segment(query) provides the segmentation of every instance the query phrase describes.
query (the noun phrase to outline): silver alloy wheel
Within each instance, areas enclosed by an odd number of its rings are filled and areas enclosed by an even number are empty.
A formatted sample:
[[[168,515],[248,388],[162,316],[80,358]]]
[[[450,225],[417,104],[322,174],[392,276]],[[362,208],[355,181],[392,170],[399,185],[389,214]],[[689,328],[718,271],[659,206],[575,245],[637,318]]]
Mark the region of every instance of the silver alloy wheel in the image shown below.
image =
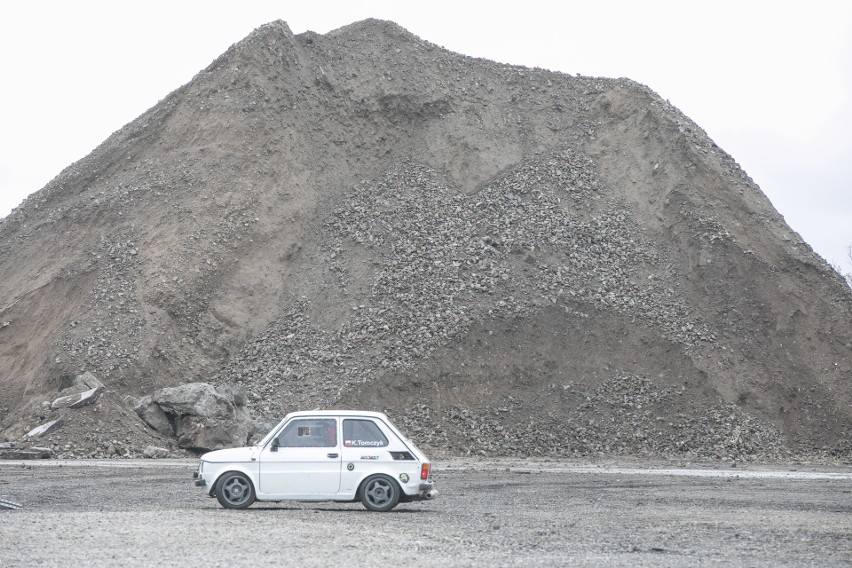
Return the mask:
[[[246,508],[254,502],[254,491],[250,481],[243,474],[234,472],[225,474],[219,482],[217,492],[217,497],[221,505],[226,508],[241,509]]]
[[[399,501],[400,493],[397,485],[392,479],[384,475],[375,475],[366,480],[362,489],[362,494],[361,499],[365,507],[372,511],[384,512],[390,510],[396,506]]]

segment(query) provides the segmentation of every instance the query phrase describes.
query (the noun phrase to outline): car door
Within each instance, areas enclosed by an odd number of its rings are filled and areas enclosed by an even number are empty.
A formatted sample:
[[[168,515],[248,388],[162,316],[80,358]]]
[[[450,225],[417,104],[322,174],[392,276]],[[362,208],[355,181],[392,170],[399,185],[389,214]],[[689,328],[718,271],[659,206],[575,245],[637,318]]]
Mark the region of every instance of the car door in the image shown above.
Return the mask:
[[[341,470],[341,456],[338,431],[338,419],[327,417],[308,417],[290,420],[284,427],[262,450],[259,457],[259,491],[267,496],[317,498],[334,495],[339,491]]]

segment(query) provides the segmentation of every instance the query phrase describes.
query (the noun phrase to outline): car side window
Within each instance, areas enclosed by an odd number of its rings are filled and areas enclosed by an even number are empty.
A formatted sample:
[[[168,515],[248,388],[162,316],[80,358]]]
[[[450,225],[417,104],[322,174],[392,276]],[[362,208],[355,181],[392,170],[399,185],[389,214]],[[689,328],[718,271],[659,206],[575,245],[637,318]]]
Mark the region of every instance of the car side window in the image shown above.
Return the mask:
[[[337,447],[337,419],[297,419],[290,422],[278,436],[279,447]]]
[[[384,447],[388,445],[388,440],[376,424],[372,420],[346,419],[343,422],[343,438],[345,447]]]

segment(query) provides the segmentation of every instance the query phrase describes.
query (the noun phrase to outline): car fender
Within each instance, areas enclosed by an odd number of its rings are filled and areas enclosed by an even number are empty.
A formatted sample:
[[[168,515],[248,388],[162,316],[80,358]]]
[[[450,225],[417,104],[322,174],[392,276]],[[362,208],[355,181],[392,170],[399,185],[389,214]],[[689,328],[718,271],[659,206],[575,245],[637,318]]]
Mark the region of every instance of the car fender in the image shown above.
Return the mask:
[[[208,495],[215,496],[215,487],[222,475],[229,472],[238,472],[244,474],[250,481],[256,492],[258,485],[258,467],[256,462],[234,463],[224,463],[208,462],[207,466],[211,468],[211,475],[204,477],[208,480],[209,488]]]
[[[410,462],[410,467],[400,467],[400,462],[359,462],[353,462],[355,468],[352,473],[358,472],[350,477],[349,482],[346,487],[342,487],[342,491],[356,497],[364,481],[373,474],[383,474],[393,479],[405,495],[413,495],[418,493],[420,481],[419,474],[419,462]],[[407,481],[403,481],[403,474],[407,477]]]

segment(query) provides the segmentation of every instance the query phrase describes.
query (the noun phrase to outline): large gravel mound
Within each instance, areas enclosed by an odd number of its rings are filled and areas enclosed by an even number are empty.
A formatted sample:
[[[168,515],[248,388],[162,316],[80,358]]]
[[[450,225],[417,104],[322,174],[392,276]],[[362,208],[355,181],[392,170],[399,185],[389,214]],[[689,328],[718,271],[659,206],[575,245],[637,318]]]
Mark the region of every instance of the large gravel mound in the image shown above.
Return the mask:
[[[849,457],[852,416],[852,294],[840,277],[787,226],[756,185],[699,127],[651,90],[630,80],[583,77],[493,63],[448,52],[388,22],[366,20],[321,36],[310,32],[295,37],[282,21],[263,26],[59,176],[0,223],[0,436],[19,444],[38,444],[64,456],[139,455],[150,445],[175,450],[177,441],[146,426],[132,410],[137,400],[163,387],[199,382],[240,387],[257,422],[273,422],[288,410],[335,406],[385,410],[432,453],[572,456],[592,453],[723,458]],[[97,402],[76,410],[50,406],[86,370],[107,386]],[[59,417],[62,425],[36,441],[25,433]]]

